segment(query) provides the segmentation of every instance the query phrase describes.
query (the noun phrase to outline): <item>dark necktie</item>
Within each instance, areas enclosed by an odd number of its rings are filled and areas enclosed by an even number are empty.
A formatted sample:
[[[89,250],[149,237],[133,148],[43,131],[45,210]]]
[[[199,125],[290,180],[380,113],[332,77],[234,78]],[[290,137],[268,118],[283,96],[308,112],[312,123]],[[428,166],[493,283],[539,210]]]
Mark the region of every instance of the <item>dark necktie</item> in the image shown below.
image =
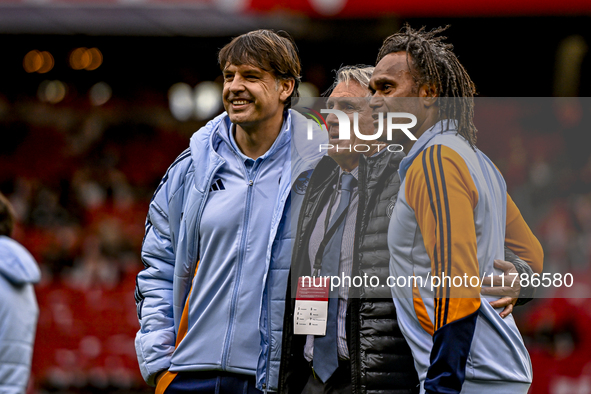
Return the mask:
[[[313,365],[314,370],[322,382],[326,382],[338,367],[337,330],[338,298],[338,288],[331,295],[329,299],[326,334],[325,336],[315,336],[314,342]],[[345,223],[344,218],[330,240],[326,245],[322,260],[321,276],[338,276],[342,239]],[[341,180],[341,197],[336,212],[331,218],[329,226],[327,230],[331,229],[337,220],[349,206],[354,178],[351,174],[343,173]]]

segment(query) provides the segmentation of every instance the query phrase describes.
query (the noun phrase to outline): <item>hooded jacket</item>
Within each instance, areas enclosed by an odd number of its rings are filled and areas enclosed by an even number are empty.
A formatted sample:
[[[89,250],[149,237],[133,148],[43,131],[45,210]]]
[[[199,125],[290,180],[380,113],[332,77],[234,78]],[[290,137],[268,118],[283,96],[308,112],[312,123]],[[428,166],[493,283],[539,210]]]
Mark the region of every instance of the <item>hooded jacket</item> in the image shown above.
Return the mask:
[[[34,291],[33,284],[40,280],[40,272],[36,262],[32,256],[22,245],[7,236],[0,236],[0,299],[4,300],[0,304],[0,393],[24,393],[29,379],[36,327],[39,311]]]
[[[192,136],[189,149],[182,153],[167,171],[150,204],[146,225],[146,233],[142,249],[142,260],[146,268],[137,275],[136,300],[141,327],[136,336],[135,345],[141,372],[147,383],[153,385],[156,374],[171,367],[171,360],[181,323],[181,317],[186,304],[199,257],[199,228],[203,211],[214,177],[225,160],[215,151],[220,142],[219,129],[231,130],[232,125],[226,112],[214,119]],[[256,372],[257,389],[275,391],[277,387],[284,306],[292,244],[291,211],[297,203],[289,197],[292,186],[292,173],[297,174],[312,169],[321,156],[318,145],[327,142],[326,133],[315,128],[313,140],[307,140],[307,120],[301,115],[290,110],[286,114],[285,127],[289,127],[291,154],[284,166],[279,185],[279,191],[273,212],[270,234],[264,245],[259,246],[266,249],[265,276],[262,280],[262,298],[250,301],[259,311],[260,350]],[[240,368],[241,360],[235,358],[223,365],[202,365],[198,363],[188,368],[195,370],[221,370],[244,373]],[[227,322],[226,309],[220,305],[211,305],[219,315],[219,322]],[[208,341],[201,341],[199,346],[195,345],[194,352],[208,352]],[[239,333],[242,328],[234,324],[233,331]]]

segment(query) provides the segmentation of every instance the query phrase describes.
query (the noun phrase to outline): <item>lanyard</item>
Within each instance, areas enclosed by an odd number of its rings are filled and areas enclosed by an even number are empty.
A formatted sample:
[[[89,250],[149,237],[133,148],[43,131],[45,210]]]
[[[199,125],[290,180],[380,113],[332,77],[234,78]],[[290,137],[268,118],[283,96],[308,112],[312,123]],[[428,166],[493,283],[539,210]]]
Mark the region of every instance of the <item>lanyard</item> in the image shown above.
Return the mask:
[[[313,270],[313,276],[318,276],[322,266],[322,260],[326,246],[337,230],[346,217],[348,212],[348,206],[333,223],[332,227],[328,228],[329,223],[331,218],[330,218],[333,207],[336,200],[337,188],[334,189],[336,190],[332,193],[325,219],[325,227],[324,225],[325,233],[323,239],[319,247],[315,256]],[[349,204],[355,198],[357,191],[349,198]]]

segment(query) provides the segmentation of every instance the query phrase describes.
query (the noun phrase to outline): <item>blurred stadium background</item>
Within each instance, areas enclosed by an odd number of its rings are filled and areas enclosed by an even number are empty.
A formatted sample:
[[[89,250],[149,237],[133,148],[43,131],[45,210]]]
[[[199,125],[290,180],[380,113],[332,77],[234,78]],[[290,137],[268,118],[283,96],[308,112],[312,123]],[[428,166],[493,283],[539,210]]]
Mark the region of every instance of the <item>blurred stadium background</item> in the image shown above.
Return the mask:
[[[591,294],[591,164],[588,145],[591,100],[580,99],[544,100],[534,111],[528,102],[513,97],[583,97],[591,94],[591,67],[588,46],[591,41],[591,1],[565,0],[560,2],[435,0],[385,2],[380,0],[56,0],[0,0],[0,189],[16,207],[20,221],[15,237],[33,253],[43,270],[43,281],[36,287],[40,313],[29,393],[151,392],[140,378],[132,342],[138,326],[133,295],[136,274],[142,267],[139,257],[148,202],[166,168],[187,145],[191,134],[220,111],[220,71],[216,61],[217,51],[234,36],[259,27],[290,31],[299,46],[303,65],[303,94],[315,96],[329,88],[336,68],[348,64],[374,64],[381,41],[407,21],[414,27],[452,24],[447,36],[475,82],[481,97],[503,97],[478,112],[479,144],[505,174],[509,190],[544,247],[549,271],[574,274],[575,286],[567,292],[549,292],[514,313],[531,352],[535,375],[532,394],[591,394],[591,305],[586,301]]]

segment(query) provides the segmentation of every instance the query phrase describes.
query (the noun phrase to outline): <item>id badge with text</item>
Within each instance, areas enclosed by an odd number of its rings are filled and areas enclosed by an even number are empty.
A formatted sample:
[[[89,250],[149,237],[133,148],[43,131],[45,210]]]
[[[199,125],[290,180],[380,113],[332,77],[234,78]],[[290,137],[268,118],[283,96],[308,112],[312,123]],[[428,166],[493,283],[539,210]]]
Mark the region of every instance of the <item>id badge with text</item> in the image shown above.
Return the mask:
[[[329,287],[326,285],[330,283],[327,277],[299,277],[297,289],[294,316],[294,334],[299,335],[326,335],[326,331],[328,310]]]

